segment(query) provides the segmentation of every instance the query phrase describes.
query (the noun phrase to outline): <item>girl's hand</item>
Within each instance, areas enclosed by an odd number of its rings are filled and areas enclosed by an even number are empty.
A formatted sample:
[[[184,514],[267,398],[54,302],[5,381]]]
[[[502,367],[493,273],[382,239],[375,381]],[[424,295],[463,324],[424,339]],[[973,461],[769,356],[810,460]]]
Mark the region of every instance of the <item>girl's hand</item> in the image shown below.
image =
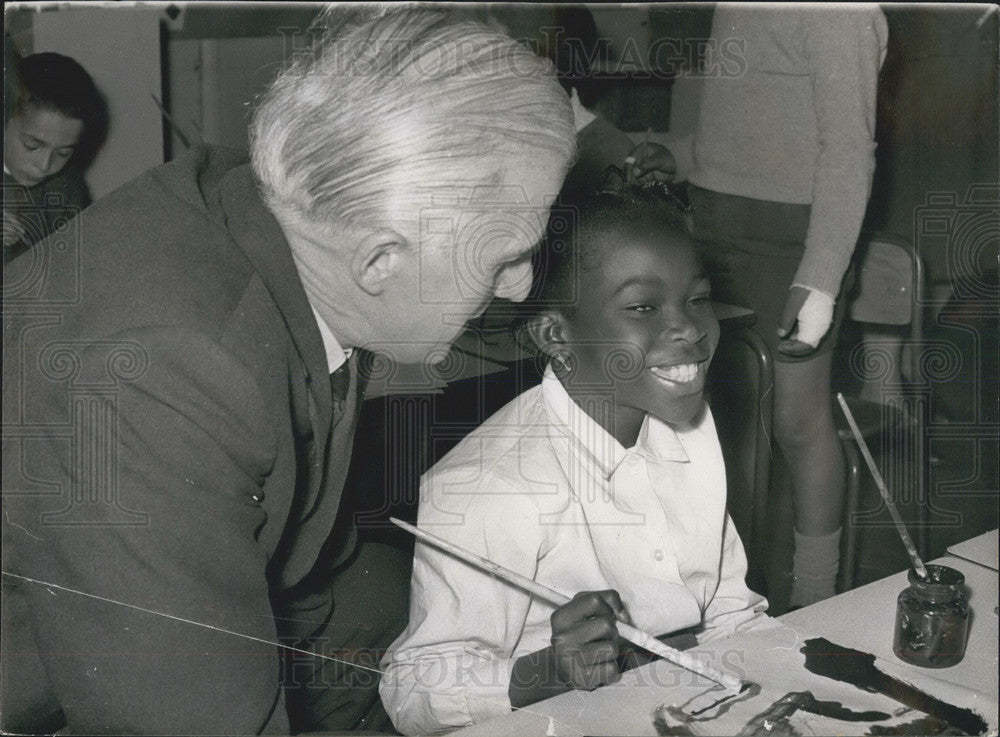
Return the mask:
[[[615,682],[621,677],[616,659],[619,653],[616,620],[628,621],[624,606],[618,593],[612,590],[596,592],[583,592],[578,594],[569,602],[555,610],[550,619],[552,630],[552,644],[557,676],[569,687],[588,691]]]
[[[790,289],[778,331],[778,336],[784,339],[779,343],[779,351],[789,356],[806,356],[814,351],[831,326],[834,312],[834,300],[824,293],[802,286],[794,285]]]

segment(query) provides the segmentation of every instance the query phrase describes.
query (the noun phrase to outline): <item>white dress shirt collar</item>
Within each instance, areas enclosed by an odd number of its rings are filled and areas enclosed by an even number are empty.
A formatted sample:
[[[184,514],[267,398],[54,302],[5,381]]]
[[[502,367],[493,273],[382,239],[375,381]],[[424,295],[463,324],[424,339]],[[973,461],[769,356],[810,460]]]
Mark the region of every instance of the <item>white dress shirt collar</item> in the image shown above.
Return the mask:
[[[313,313],[317,323],[322,340],[328,365],[328,373],[332,373],[347,361],[353,353],[353,349],[344,349],[334,335],[325,321],[311,304]]]
[[[557,425],[571,437],[570,452],[593,463],[598,471],[607,481],[631,451],[654,460],[681,462],[690,462],[678,432],[683,433],[693,428],[689,425],[681,425],[675,428],[652,416],[647,414],[640,429],[636,444],[633,448],[627,449],[623,446],[572,399],[550,366],[545,371],[542,384],[542,395],[548,412]],[[707,413],[702,412],[697,421],[699,426]]]

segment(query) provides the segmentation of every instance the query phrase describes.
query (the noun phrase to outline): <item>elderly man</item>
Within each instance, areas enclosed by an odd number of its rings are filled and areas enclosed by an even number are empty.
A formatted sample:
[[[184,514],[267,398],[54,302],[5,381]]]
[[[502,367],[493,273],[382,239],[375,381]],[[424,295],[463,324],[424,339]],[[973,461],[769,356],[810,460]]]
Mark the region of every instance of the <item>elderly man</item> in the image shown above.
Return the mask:
[[[349,24],[315,53],[301,55],[278,77],[254,114],[249,164],[239,153],[203,147],[140,177],[87,210],[64,229],[9,265],[5,275],[3,728],[14,731],[250,734],[374,726],[377,674],[339,664],[392,641],[406,605],[406,563],[357,544],[343,486],[361,394],[359,367],[371,349],[405,362],[439,360],[466,320],[480,313],[494,296],[522,299],[530,285],[530,254],[573,153],[570,105],[544,62],[503,36],[435,11],[411,9]]]

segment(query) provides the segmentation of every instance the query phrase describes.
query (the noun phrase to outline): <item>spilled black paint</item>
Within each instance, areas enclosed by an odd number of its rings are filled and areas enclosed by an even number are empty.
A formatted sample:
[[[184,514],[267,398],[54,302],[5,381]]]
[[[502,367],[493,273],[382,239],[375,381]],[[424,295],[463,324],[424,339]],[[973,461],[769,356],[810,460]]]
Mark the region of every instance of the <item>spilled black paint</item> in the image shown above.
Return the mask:
[[[873,725],[868,733],[870,735],[912,735],[922,737],[927,737],[939,735],[965,735],[965,732],[935,717],[925,716],[909,722],[889,726]]]
[[[733,704],[752,698],[760,694],[761,688],[759,684],[753,683],[744,683],[742,687],[737,695],[728,695],[714,702],[703,708],[690,712],[690,717],[697,717],[719,706],[719,710],[711,717],[716,718],[724,714],[731,708]]]
[[[891,715],[887,713],[875,710],[861,711],[856,711],[843,706],[840,702],[816,700],[811,692],[806,691],[803,696],[799,709],[822,716],[843,721],[866,722],[875,722],[889,719]]]
[[[658,736],[663,737],[693,737],[694,733],[686,723],[672,724],[667,720],[664,707],[659,707],[653,711],[653,724]]]
[[[791,723],[789,719],[799,708],[803,702],[812,698],[811,692],[790,692],[773,703],[763,711],[751,718],[743,728],[737,733],[737,737],[754,737],[758,735],[775,735],[775,737],[798,737],[802,734]]]
[[[889,719],[891,714],[872,710],[868,711],[857,711],[844,707],[839,701],[818,701],[810,691],[788,693],[773,703],[766,709],[749,720],[738,735],[745,737],[761,734],[775,734],[774,729],[777,724],[783,732],[798,733],[788,720],[797,711],[803,711],[843,721],[870,722]]]
[[[744,735],[766,734],[775,737],[779,735],[795,735],[800,734],[788,720],[797,711],[803,711],[843,721],[863,722],[867,723],[889,719],[891,714],[874,710],[856,711],[843,706],[839,701],[818,701],[810,691],[787,693],[764,710],[750,719],[739,734]],[[654,713],[654,725],[660,735],[679,735],[688,734],[687,725],[698,722],[713,721],[730,709],[735,703],[755,697],[761,693],[759,684],[746,684],[738,697],[729,696],[718,700],[704,708],[686,712],[683,707],[661,706]],[[703,716],[715,707],[719,708],[708,716]],[[668,715],[676,724],[666,720]]]
[[[959,707],[936,698],[904,682],[885,674],[875,666],[875,655],[841,646],[822,638],[813,638],[806,641],[800,651],[805,655],[805,667],[812,673],[846,683],[871,693],[881,693],[899,702],[945,722],[969,735],[982,735],[988,730],[988,724],[981,715],[971,709]]]

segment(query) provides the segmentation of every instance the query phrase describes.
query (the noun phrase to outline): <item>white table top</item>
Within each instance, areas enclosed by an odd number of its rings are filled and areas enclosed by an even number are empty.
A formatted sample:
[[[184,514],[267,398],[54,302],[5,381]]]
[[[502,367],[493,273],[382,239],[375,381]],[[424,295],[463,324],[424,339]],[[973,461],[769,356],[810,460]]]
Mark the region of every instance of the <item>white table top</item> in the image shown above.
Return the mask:
[[[996,730],[998,679],[998,617],[994,612],[998,597],[997,574],[977,564],[951,557],[933,561],[959,569],[966,577],[972,614],[967,652],[962,662],[948,669],[919,669],[901,662],[891,653],[897,595],[907,585],[905,571],[771,621],[761,630],[697,648],[693,651],[766,689],[754,704],[769,703],[788,692],[809,690],[822,700],[839,700],[855,709],[876,709],[896,715],[898,704],[877,693],[870,696],[852,686],[816,676],[804,670],[799,649],[808,637],[821,636],[837,644],[875,654],[877,666],[950,703],[976,709]],[[590,692],[573,691],[459,732],[464,737],[479,735],[572,735],[657,734],[652,721],[653,710],[662,705],[681,704],[706,690],[706,681],[662,660],[625,673],[619,683]],[[735,734],[760,707],[748,704],[741,714],[738,707],[714,721],[692,726],[695,734]],[[852,728],[867,730],[867,726],[822,719],[804,726],[818,734],[843,734]]]
[[[904,666],[892,653],[892,640],[895,622],[896,596],[907,586],[906,571],[891,576],[785,615],[779,618],[785,624],[799,631],[817,633],[836,643],[873,653],[878,657]],[[969,592],[969,603],[972,613],[966,655],[960,663],[952,667],[932,670],[934,677],[996,696],[998,692],[998,616],[993,612],[998,603],[998,579],[995,573],[981,566],[959,558],[945,557],[932,562],[953,567],[964,574]]]
[[[949,547],[947,551],[949,555],[965,559],[981,565],[996,571],[1000,570],[1000,554],[998,554],[998,544],[1000,537],[997,530],[993,530],[984,534]]]

